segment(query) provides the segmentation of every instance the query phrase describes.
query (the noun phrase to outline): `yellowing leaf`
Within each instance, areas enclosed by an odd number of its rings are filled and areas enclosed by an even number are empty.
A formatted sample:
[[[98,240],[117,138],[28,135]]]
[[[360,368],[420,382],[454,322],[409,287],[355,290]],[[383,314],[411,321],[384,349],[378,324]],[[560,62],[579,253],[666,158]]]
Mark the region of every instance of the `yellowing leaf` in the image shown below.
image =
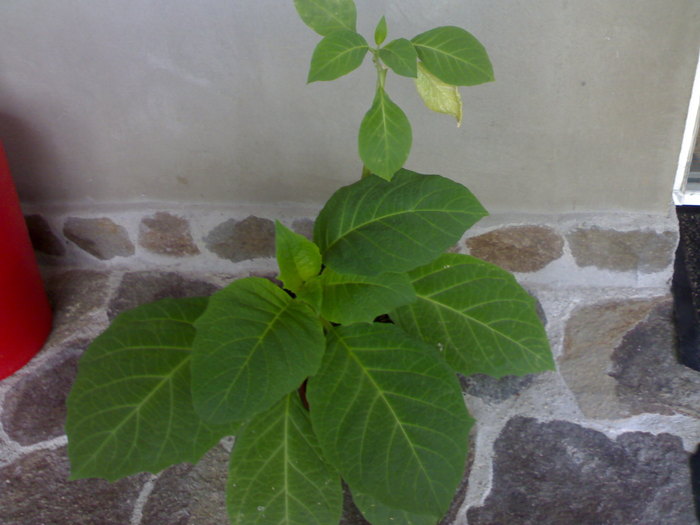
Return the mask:
[[[439,79],[428,71],[423,64],[418,62],[418,75],[415,81],[418,92],[427,107],[433,111],[448,114],[454,116],[457,120],[458,128],[461,124],[462,118],[462,102],[458,87],[444,82]]]

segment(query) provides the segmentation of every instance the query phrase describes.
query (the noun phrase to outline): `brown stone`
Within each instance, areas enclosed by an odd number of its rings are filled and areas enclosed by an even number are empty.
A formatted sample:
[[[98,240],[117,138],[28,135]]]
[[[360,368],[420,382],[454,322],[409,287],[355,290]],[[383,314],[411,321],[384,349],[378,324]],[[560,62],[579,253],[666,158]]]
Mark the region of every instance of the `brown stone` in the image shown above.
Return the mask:
[[[689,455],[685,452],[680,438],[666,434],[653,435],[641,432],[626,432],[613,441],[599,432],[565,421],[540,422],[532,418],[515,417],[509,421],[496,441],[494,449],[492,490],[482,506],[470,508],[467,515],[469,525],[517,524],[521,525],[555,524],[641,524],[688,525],[696,523],[690,474]]]
[[[597,419],[611,419],[625,417],[630,415],[629,409],[619,402],[615,393],[616,382],[609,374],[612,367],[612,353],[622,340],[625,334],[645,318],[655,305],[665,299],[661,298],[618,301],[611,301],[578,307],[571,315],[566,325],[563,348],[563,354],[559,359],[559,370],[571,391],[575,395],[580,408],[587,417]]]
[[[179,525],[199,524],[203,525],[228,523],[226,507],[226,486],[229,454],[220,444],[207,453],[196,465],[184,464],[172,467],[164,471],[157,480],[143,510],[141,525],[160,525],[164,524]]]
[[[89,342],[85,341],[76,347],[75,351],[56,363],[46,366],[30,375],[24,377],[6,394],[2,416],[3,427],[8,436],[19,444],[27,446],[63,435],[66,412],[66,398],[76,376],[78,356],[77,352],[84,350]]]
[[[539,226],[509,226],[467,239],[466,244],[472,255],[497,265],[509,271],[516,272],[536,272],[562,256],[564,243],[562,237],[549,227]]]
[[[121,312],[136,307],[140,305],[167,298],[179,298],[201,296],[208,296],[216,291],[218,287],[204,280],[189,278],[173,272],[147,271],[126,273],[109,303],[108,308],[108,317],[112,319]]]
[[[231,219],[215,227],[205,238],[205,242],[208,249],[220,257],[234,262],[263,257],[275,257],[275,245],[274,241],[275,229],[272,220],[250,216],[241,222]]]
[[[83,250],[102,260],[107,260],[117,256],[129,256],[134,254],[134,247],[125,228],[115,223],[110,218],[85,218],[69,217],[64,225],[63,234]]]
[[[638,271],[642,273],[651,273],[663,270],[670,265],[676,245],[677,237],[675,233],[668,231],[661,233],[649,230],[638,230],[623,232],[595,227],[577,229],[566,235],[574,258],[578,266],[583,267],[592,266],[602,269],[617,271]]]
[[[104,309],[108,294],[108,273],[91,270],[69,270],[50,277],[47,281],[47,294],[54,313],[51,339],[52,343],[80,333],[86,329],[88,325],[94,323],[93,314]]]
[[[47,255],[56,256],[61,256],[65,254],[65,247],[63,243],[53,232],[50,226],[44,217],[37,214],[25,216],[25,220],[33,247],[35,250]]]
[[[112,483],[99,479],[88,479],[69,481],[69,466],[65,447],[55,450],[41,450],[29,453],[11,464],[0,469],[0,522],[9,525],[62,525],[69,524],[92,525],[125,525],[130,523],[133,509],[145,479],[144,475],[134,476]]]
[[[178,257],[191,256],[201,253],[192,238],[188,221],[183,218],[164,212],[158,212],[154,215],[142,218],[139,229],[139,244],[147,250],[157,254]]]
[[[293,231],[301,235],[305,236],[308,240],[313,240],[314,221],[308,218],[293,220],[292,227]]]

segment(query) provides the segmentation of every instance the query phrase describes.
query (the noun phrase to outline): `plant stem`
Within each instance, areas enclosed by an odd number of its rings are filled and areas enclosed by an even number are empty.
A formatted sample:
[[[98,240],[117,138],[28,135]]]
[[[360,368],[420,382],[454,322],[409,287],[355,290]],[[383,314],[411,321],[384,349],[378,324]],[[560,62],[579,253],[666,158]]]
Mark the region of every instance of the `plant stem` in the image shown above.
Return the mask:
[[[372,54],[372,60],[374,64],[377,71],[377,90],[384,90],[386,79],[388,69],[383,65],[379,57],[379,49],[370,47],[369,49]],[[367,167],[363,165],[361,180],[371,175],[372,173]]]
[[[379,49],[370,48],[372,55],[372,59],[376,69],[377,69],[377,89],[384,89],[388,69],[382,64],[379,55]]]

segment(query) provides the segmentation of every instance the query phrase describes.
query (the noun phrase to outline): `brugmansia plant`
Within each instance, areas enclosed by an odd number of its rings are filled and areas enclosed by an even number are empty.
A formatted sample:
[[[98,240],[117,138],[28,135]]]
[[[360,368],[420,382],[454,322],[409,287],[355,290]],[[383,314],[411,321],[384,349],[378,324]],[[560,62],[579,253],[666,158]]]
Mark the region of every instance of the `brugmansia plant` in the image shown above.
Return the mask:
[[[322,36],[310,63],[309,82],[333,80],[356,69],[369,54],[377,70],[376,93],[359,129],[359,152],[364,168],[361,180],[337,190],[315,220],[313,242],[276,222],[276,252],[283,289],[263,278],[240,278],[208,298],[165,299],[121,314],[81,357],[78,375],[68,401],[67,431],[73,479],[95,477],[113,480],[143,471],[156,472],[179,462],[196,462],[224,436],[237,435],[230,460],[227,501],[230,520],[236,524],[336,525],[342,510],[342,479],[360,510],[371,524],[433,524],[446,512],[463,475],[471,424],[456,374],[521,375],[553,368],[553,359],[532,299],[505,270],[469,256],[444,252],[487,212],[467,188],[440,175],[422,175],[403,168],[413,139],[407,115],[386,94],[387,72],[414,79],[419,93],[429,108],[461,118],[462,106],[458,88],[493,80],[488,54],[476,38],[459,27],[438,27],[410,39],[399,38],[384,44],[388,27],[383,17],[376,28],[373,47],[357,32],[354,0],[294,0],[301,20]]]

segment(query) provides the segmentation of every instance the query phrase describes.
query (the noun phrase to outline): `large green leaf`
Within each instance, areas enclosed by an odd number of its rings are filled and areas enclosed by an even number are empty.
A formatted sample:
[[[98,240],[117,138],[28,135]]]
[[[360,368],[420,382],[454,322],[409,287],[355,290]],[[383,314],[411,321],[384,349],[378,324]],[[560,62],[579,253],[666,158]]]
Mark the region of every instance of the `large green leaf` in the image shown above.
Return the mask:
[[[300,17],[308,26],[321,35],[325,36],[333,32],[341,30],[346,30],[355,31],[356,27],[356,7],[353,0],[294,0],[295,6]]]
[[[322,39],[316,47],[313,53],[307,82],[334,80],[352,71],[360,66],[369,48],[365,38],[353,31],[345,30],[332,33]]]
[[[339,476],[320,456],[320,450],[310,425],[308,413],[300,401],[298,394],[294,392],[286,396],[268,411],[254,417],[237,438],[231,458],[227,488],[227,501],[230,520],[233,525],[322,525],[337,524],[340,519],[342,508],[342,491]]]
[[[376,317],[415,300],[416,296],[408,277],[405,273],[390,273],[368,276],[341,274],[327,268],[319,279],[322,285],[322,295],[320,311],[321,315],[329,321],[342,324],[350,324],[358,322],[370,322]]]
[[[300,289],[304,282],[319,274],[321,269],[321,256],[318,247],[302,235],[298,234],[276,221],[275,239],[277,260],[280,271],[279,278],[283,283],[286,289],[296,292]]]
[[[457,254],[446,254],[431,263],[414,270],[409,274],[419,298],[416,302],[398,309],[391,314],[392,319],[406,331],[434,344],[444,353],[444,357],[455,370],[464,374],[484,373],[496,377],[508,375],[521,375],[553,369],[554,365],[546,334],[536,312],[534,299],[518,284],[513,276],[499,267],[469,256]]]
[[[295,300],[266,279],[252,277],[238,280],[213,295],[206,310],[195,324],[197,331],[193,347],[192,370],[192,392],[195,409],[203,419],[214,422],[241,421],[269,408],[289,392],[298,387],[308,375],[315,373],[320,364],[325,346],[322,324],[306,304]]]
[[[377,86],[373,103],[361,122],[358,139],[359,154],[366,168],[372,172],[387,180],[391,180],[392,176],[403,166],[409,155],[412,142],[412,132],[410,123],[404,112],[389,98],[382,86]]]
[[[361,512],[365,519],[373,525],[436,525],[436,520],[434,516],[411,513],[404,510],[393,509],[379,502],[373,497],[360,493],[352,493],[352,500]]]
[[[317,218],[314,229],[314,240],[320,248],[326,265],[341,273],[372,275],[387,272],[403,272],[431,261],[459,240],[464,231],[487,213],[467,188],[446,178],[436,175],[424,175],[401,169],[389,183],[376,176],[366,177],[351,185],[339,189],[328,201]]]
[[[443,82],[428,71],[421,62],[418,65],[418,76],[415,81],[417,90],[419,94],[426,106],[433,111],[451,115],[456,118],[458,128],[461,124],[462,118],[462,99],[458,87]]]
[[[325,456],[338,470],[353,491],[372,495],[384,505],[438,518],[446,511],[462,476],[467,449],[467,439],[471,421],[465,407],[457,378],[432,347],[411,337],[394,325],[379,323],[335,327],[329,334],[327,352],[320,371],[309,380],[307,393],[313,427]]]
[[[455,26],[443,26],[425,32],[413,38],[412,42],[420,58],[431,73],[447,84],[468,86],[480,84],[494,80],[492,65],[484,47],[475,37],[465,30]]]
[[[418,57],[415,48],[409,40],[402,38],[392,41],[379,51],[379,55],[382,61],[397,74],[415,79],[417,75],[417,61]]]
[[[207,298],[167,299],[139,307],[118,316],[109,328],[92,343],[80,359],[78,374],[67,402],[68,411],[66,425],[69,458],[71,462],[72,478],[100,477],[113,480],[143,471],[157,472],[173,464],[184,462],[195,462],[222,437],[235,432],[236,426],[210,426],[201,421],[194,412],[190,391],[190,366],[191,350],[195,332],[193,324],[206,307]]]

